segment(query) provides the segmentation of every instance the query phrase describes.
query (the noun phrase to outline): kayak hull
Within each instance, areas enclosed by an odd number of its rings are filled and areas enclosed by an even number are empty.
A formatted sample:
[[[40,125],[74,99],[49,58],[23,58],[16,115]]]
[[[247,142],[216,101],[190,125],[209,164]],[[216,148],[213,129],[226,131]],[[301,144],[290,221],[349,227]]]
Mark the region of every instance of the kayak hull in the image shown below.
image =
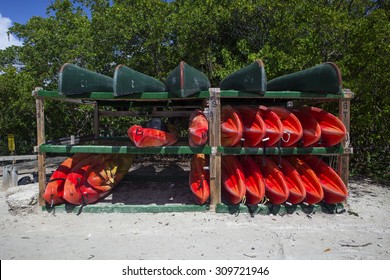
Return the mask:
[[[148,128],[144,128],[138,125],[134,125],[129,128],[127,133],[129,138],[133,142],[136,147],[154,147],[167,146],[175,144],[178,140],[177,134],[164,131],[158,129]]]
[[[263,177],[261,171],[259,167],[251,156],[241,156],[240,159],[241,165],[246,168],[243,168],[245,179],[246,193],[245,195],[247,204],[254,205],[258,204],[264,199],[265,193],[265,186]]]
[[[243,199],[246,193],[245,178],[244,172],[240,162],[236,156],[222,156],[221,165],[222,190],[222,192],[224,197],[229,204],[239,204]]]
[[[283,147],[287,147],[291,146],[296,143],[302,138],[303,134],[303,129],[301,124],[299,120],[292,112],[285,108],[277,106],[273,106],[275,107],[268,107],[270,108],[272,112],[276,113],[280,120],[281,120],[283,128],[283,135],[281,139],[281,146]]]
[[[207,165],[206,156],[203,154],[196,154],[192,156],[190,166],[191,167],[190,172],[189,180],[190,188],[193,194],[194,194],[195,200],[197,204],[201,205],[205,204],[208,200],[210,196],[209,176],[209,172],[205,168]]]
[[[208,140],[208,121],[205,115],[201,110],[197,109],[191,114],[189,122],[188,134],[189,140],[189,145],[192,146],[202,146],[206,144]]]
[[[258,109],[254,107],[241,105],[243,106],[238,106],[234,108],[238,113],[241,117],[243,126],[243,136],[244,140],[243,142],[243,146],[248,147],[254,147],[260,145],[261,141],[264,137],[266,133],[266,126],[264,122]]]
[[[241,141],[243,136],[243,124],[240,116],[238,112],[234,110],[232,106],[228,105],[224,105],[221,110],[221,146],[234,146],[238,145]]]

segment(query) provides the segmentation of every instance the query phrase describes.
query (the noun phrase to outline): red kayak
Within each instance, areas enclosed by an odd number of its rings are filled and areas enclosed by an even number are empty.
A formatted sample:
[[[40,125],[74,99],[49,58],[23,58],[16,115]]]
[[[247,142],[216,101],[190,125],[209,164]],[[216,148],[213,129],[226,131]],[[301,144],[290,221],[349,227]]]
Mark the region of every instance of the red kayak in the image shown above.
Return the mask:
[[[268,139],[265,143],[266,146],[272,146],[274,145],[282,138],[283,134],[283,126],[277,114],[275,113],[270,109],[266,107],[261,105],[259,108],[260,113],[263,120],[266,126],[266,133],[264,137],[264,139]]]
[[[263,199],[265,195],[265,186],[263,177],[260,168],[251,156],[241,156],[240,159],[241,164],[243,167],[245,177],[246,195],[246,203],[254,205],[260,203]]]
[[[243,124],[243,137],[244,139],[243,146],[248,147],[254,147],[259,145],[261,141],[264,137],[266,133],[266,126],[257,107],[245,106],[243,105],[235,107],[235,110],[240,114]]]
[[[202,205],[209,199],[210,195],[209,176],[209,172],[203,168],[206,166],[206,158],[204,154],[194,154],[191,159],[191,166],[189,180],[190,188],[195,197],[196,203]]]
[[[290,111],[287,109],[283,107],[277,106],[273,106],[275,107],[269,107],[272,111],[273,112],[277,114],[282,123],[283,127],[283,135],[282,139],[281,146],[286,147],[293,145],[301,139],[303,135],[303,129],[301,124],[297,117]]]
[[[321,129],[321,142],[317,145],[324,146],[333,146],[341,142],[345,137],[346,133],[346,129],[343,123],[337,117],[330,113],[322,109],[314,107],[305,107],[301,110],[310,114],[318,122]]]
[[[322,187],[318,178],[313,170],[302,160],[297,157],[293,156],[285,157],[296,170],[297,170],[301,177],[303,183],[306,190],[306,197],[304,201],[309,204],[313,204],[318,203],[324,198],[324,193]]]
[[[299,174],[297,170],[284,158],[279,158],[274,156],[270,158],[280,167],[280,168],[284,176],[287,186],[289,190],[289,196],[287,202],[294,204],[298,204],[304,200],[306,196],[306,190]],[[278,164],[280,160],[280,165]]]
[[[320,126],[314,117],[310,114],[301,110],[293,109],[292,111],[301,123],[303,130],[302,142],[301,143],[303,147],[308,147],[312,145],[318,141],[321,137],[321,128]]]
[[[91,154],[79,153],[68,158],[60,164],[58,168],[55,170],[46,186],[45,192],[43,198],[44,196],[45,201],[51,205],[56,205],[61,204],[66,202],[63,198],[64,190],[64,185],[67,177],[72,168],[79,162]]]
[[[83,204],[83,195],[81,189],[80,191],[80,186],[82,186],[86,177],[87,172],[93,164],[100,164],[103,160],[102,155],[91,155],[78,163],[69,173],[65,182],[64,189],[64,193],[63,198],[68,202],[72,204],[78,205]]]
[[[189,137],[189,145],[192,146],[200,146],[205,145],[208,139],[208,121],[206,117],[202,111],[198,109],[191,114],[189,122],[189,129],[188,133]]]
[[[129,128],[127,133],[130,140],[134,143],[136,147],[148,147],[152,146],[156,147],[173,145],[179,140],[176,134],[157,129],[151,128],[144,128],[138,125],[134,125]]]
[[[221,167],[222,186],[223,186],[222,190],[225,198],[229,204],[239,204],[243,199],[246,193],[245,178],[244,172],[240,162],[236,156],[222,156]]]
[[[127,173],[133,161],[134,155],[118,154],[113,154],[111,155],[103,155],[99,157],[97,163],[90,166],[82,180],[82,182],[79,187],[83,198],[83,203],[88,204],[94,203],[111,192],[114,187],[120,182]]]
[[[287,200],[289,196],[289,192],[288,187],[283,174],[276,164],[272,160],[268,158],[264,158],[260,156],[255,156],[254,158],[260,169],[262,173],[264,179],[265,187],[265,194],[271,204],[282,204]],[[265,164],[263,166],[263,160]]]
[[[221,108],[221,146],[235,146],[240,143],[243,136],[243,124],[240,116],[238,112],[233,109],[230,105],[226,105]]]
[[[347,198],[348,192],[347,188],[342,180],[336,172],[322,160],[315,156],[305,156],[301,158],[313,169],[313,170],[317,176],[320,182],[324,192],[324,202],[330,204],[334,204],[342,202]]]

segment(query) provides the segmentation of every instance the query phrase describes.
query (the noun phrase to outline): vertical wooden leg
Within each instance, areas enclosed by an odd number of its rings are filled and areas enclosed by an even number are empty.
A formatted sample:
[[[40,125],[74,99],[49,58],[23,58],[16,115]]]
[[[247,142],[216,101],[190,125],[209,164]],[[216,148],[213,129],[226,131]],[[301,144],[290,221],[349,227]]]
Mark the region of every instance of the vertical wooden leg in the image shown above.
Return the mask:
[[[348,188],[349,170],[349,159],[352,149],[349,147],[350,143],[350,104],[351,104],[350,100],[354,94],[352,93],[347,94],[347,98],[339,100],[339,117],[341,121],[342,121],[346,128],[347,134],[345,139],[341,143],[344,150],[344,153],[338,157],[338,173],[341,178]]]
[[[94,107],[94,137],[97,138],[98,138],[100,134],[99,131],[99,107],[97,102],[95,102]]]
[[[45,191],[46,183],[46,153],[39,151],[39,148],[41,144],[45,143],[45,135],[44,112],[44,101],[42,97],[36,96],[36,109],[37,131],[37,135],[38,157],[38,168],[39,190],[39,195],[38,202],[40,206],[46,205],[43,196]]]
[[[220,110],[220,88],[209,88],[210,95],[209,102],[209,143],[211,147],[212,151],[210,157],[210,205],[212,210],[215,210],[216,205],[221,202],[221,155],[217,150],[220,145],[221,141],[221,132],[220,125],[221,121]]]

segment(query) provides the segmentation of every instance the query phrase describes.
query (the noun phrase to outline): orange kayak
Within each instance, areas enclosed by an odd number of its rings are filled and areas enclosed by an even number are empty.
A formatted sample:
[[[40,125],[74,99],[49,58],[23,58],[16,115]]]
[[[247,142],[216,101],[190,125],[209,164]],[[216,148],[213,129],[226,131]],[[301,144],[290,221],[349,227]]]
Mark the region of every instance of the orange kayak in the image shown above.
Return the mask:
[[[283,126],[277,114],[275,113],[270,109],[266,107],[261,105],[259,108],[260,113],[263,120],[266,126],[266,133],[264,137],[264,139],[268,139],[265,143],[266,146],[272,146],[274,145],[282,138],[283,134]]]
[[[232,156],[222,156],[221,165],[221,172],[222,184],[223,188],[222,189],[224,197],[229,204],[236,204],[240,203],[243,199],[246,193],[245,178],[244,172],[240,162],[236,156]]]
[[[192,146],[200,146],[205,145],[208,139],[208,121],[206,117],[202,111],[198,109],[192,113],[190,117],[188,134],[189,136],[189,145]]]
[[[301,110],[293,109],[292,111],[296,117],[297,117],[300,122],[303,129],[303,134],[301,143],[303,147],[307,147],[312,145],[318,141],[321,137],[321,128],[320,126],[314,117],[310,114],[306,112]]]
[[[342,202],[347,198],[348,192],[347,188],[342,180],[336,172],[322,160],[315,156],[305,156],[301,158],[313,169],[316,174],[320,182],[324,192],[324,202],[330,204],[334,204]]]
[[[91,154],[79,153],[72,156],[68,158],[60,164],[58,168],[54,172],[51,176],[49,181],[46,186],[45,192],[43,198],[44,196],[45,201],[51,205],[56,205],[61,204],[66,202],[63,198],[64,190],[64,185],[67,177],[72,168],[79,162]]]
[[[97,163],[90,166],[82,180],[82,182],[79,187],[83,198],[83,203],[88,204],[94,203],[111,192],[114,187],[120,182],[127,173],[133,161],[134,155],[127,155],[113,154],[111,155],[102,155],[98,159]]]
[[[260,156],[253,156],[256,162],[260,168],[264,179],[265,187],[265,194],[271,204],[282,204],[288,199],[289,195],[289,190],[285,179],[283,174],[276,164],[272,160],[268,158],[264,158]],[[263,166],[263,159],[265,163]]]
[[[138,125],[134,125],[129,128],[127,133],[130,140],[134,143],[136,147],[148,147],[152,146],[156,147],[173,145],[179,140],[176,134],[152,128],[144,128]]]
[[[270,158],[280,167],[280,169],[284,176],[287,186],[289,190],[289,196],[287,200],[287,202],[291,203],[292,204],[297,204],[301,202],[305,199],[306,195],[306,190],[299,174],[297,170],[284,158],[279,158],[274,156]],[[279,163],[279,159],[280,161],[280,165],[278,165]]]
[[[72,204],[78,205],[83,204],[83,195],[81,189],[80,191],[80,186],[82,186],[86,177],[87,172],[90,168],[93,165],[101,163],[103,159],[101,155],[91,155],[81,161],[76,165],[71,170],[66,179],[64,187],[64,193],[63,198],[68,202]]]
[[[313,170],[304,161],[299,158],[295,156],[290,156],[286,158],[295,169],[297,170],[301,177],[301,179],[306,190],[306,197],[304,201],[309,204],[313,204],[318,203],[324,198],[324,192],[319,180],[317,176]]]
[[[277,114],[282,123],[283,127],[283,135],[282,139],[281,146],[286,147],[290,146],[294,144],[300,140],[303,135],[303,129],[301,124],[297,117],[290,111],[287,109],[283,107],[277,106],[273,106],[275,107],[269,107],[272,111],[273,112]]]
[[[243,124],[243,137],[244,139],[243,146],[248,147],[254,147],[259,145],[261,141],[264,137],[266,133],[266,126],[257,107],[245,106],[243,105],[235,107],[235,109],[241,117]]]
[[[346,129],[343,123],[337,117],[330,113],[322,109],[314,107],[305,107],[301,110],[310,114],[318,123],[321,129],[321,143],[318,143],[318,145],[323,146],[333,146],[341,142],[345,137],[346,133]]]
[[[238,112],[234,110],[232,106],[226,105],[221,108],[221,146],[235,146],[240,143],[243,136],[243,124],[241,118]]]
[[[265,186],[263,178],[261,171],[259,167],[251,156],[241,156],[240,159],[241,165],[246,168],[243,168],[245,177],[246,195],[246,203],[254,205],[260,203],[263,199],[265,195]]]
[[[196,154],[192,156],[190,167],[191,165],[189,180],[190,188],[195,197],[196,203],[201,205],[205,203],[209,199],[210,195],[209,176],[209,172],[203,168],[206,166],[206,158],[204,154]]]

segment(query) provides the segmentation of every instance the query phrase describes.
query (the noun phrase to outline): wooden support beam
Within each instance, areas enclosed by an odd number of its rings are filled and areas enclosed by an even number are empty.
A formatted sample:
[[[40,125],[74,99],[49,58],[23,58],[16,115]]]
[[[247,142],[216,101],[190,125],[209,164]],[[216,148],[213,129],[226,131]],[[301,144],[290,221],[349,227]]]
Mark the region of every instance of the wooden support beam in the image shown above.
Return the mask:
[[[209,163],[210,177],[210,202],[211,210],[215,211],[215,206],[221,202],[221,155],[218,151],[218,148],[221,144],[221,130],[220,123],[221,125],[220,106],[220,88],[209,88],[210,95],[208,104],[209,136],[209,144],[211,147],[211,151]]]
[[[352,148],[350,146],[350,114],[351,98],[353,98],[353,92],[346,91],[344,98],[339,100],[339,119],[342,121],[346,128],[347,134],[345,139],[341,143],[342,148],[344,149],[344,153],[338,157],[338,173],[341,178],[348,188],[349,172],[349,157],[352,152]]]
[[[36,101],[36,111],[37,133],[37,146],[39,147],[40,145],[45,143],[45,133],[44,101],[43,97],[39,97],[38,95],[33,93],[35,95]],[[46,183],[46,153],[44,152],[38,151],[38,168],[39,190],[38,204],[41,206],[45,205],[45,201],[43,197],[45,191]]]

